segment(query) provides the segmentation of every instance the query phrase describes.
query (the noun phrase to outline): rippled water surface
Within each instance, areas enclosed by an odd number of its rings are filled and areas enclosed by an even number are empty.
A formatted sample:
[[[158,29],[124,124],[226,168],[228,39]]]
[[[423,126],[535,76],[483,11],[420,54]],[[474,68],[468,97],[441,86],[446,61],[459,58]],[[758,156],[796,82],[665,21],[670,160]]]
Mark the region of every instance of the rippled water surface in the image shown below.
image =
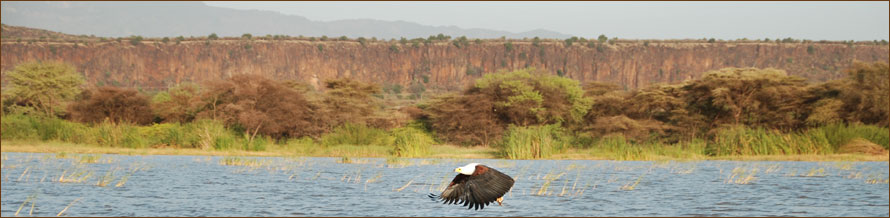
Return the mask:
[[[19,153],[2,153],[2,216],[55,216],[64,210],[63,216],[773,216],[888,216],[888,162],[758,162],[702,161],[690,162],[530,160],[448,159],[352,159],[346,163],[340,158],[261,158],[245,157],[86,155]],[[505,196],[505,206],[492,205],[480,211],[468,210],[460,206],[435,203],[425,196],[429,193],[438,193],[455,176],[453,169],[471,162],[486,164],[516,178],[514,189]]]

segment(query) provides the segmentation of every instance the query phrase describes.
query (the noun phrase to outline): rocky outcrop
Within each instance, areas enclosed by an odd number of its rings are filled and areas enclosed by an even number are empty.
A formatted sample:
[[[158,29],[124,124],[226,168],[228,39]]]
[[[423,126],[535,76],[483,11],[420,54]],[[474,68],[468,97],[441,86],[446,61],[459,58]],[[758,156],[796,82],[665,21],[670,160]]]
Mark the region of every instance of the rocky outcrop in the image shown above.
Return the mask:
[[[85,76],[89,84],[107,84],[139,87],[145,89],[163,89],[172,84],[189,81],[194,82],[225,78],[237,74],[258,73],[282,80],[292,79],[317,84],[329,78],[349,77],[379,84],[400,84],[406,87],[414,81],[426,83],[427,88],[456,90],[485,73],[529,67],[539,68],[584,82],[591,81],[613,82],[629,88],[643,87],[650,84],[676,82],[699,77],[703,72],[728,67],[778,68],[813,81],[822,81],[843,77],[842,69],[850,65],[853,60],[868,61],[888,61],[888,46],[869,43],[850,44],[838,43],[762,43],[758,42],[704,43],[697,41],[680,41],[664,42],[620,41],[615,44],[603,43],[591,48],[576,42],[572,47],[556,41],[544,42],[537,46],[528,41],[513,41],[509,47],[499,40],[472,42],[458,47],[449,42],[415,45],[411,43],[338,41],[232,39],[208,41],[202,40],[175,42],[143,41],[136,46],[125,40],[85,43],[62,42],[2,41],[0,69],[7,71],[22,62],[36,60],[61,60],[75,65]]]

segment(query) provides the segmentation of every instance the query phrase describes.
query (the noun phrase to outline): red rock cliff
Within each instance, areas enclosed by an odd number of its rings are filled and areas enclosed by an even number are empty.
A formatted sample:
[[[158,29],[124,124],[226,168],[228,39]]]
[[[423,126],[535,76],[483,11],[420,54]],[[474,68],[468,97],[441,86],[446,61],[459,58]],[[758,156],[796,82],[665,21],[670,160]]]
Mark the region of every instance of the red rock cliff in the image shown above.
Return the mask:
[[[171,84],[188,81],[198,82],[246,73],[260,73],[274,78],[299,80],[317,84],[327,78],[348,77],[380,84],[396,84],[407,85],[414,81],[428,80],[427,87],[454,90],[481,76],[472,72],[478,69],[486,73],[504,69],[517,69],[527,67],[544,68],[555,74],[560,70],[565,76],[582,81],[601,81],[612,82],[635,88],[661,82],[675,82],[699,77],[705,71],[728,67],[778,68],[814,81],[823,81],[844,76],[840,71],[854,60],[867,61],[888,61],[888,45],[861,44],[852,45],[835,43],[729,43],[663,42],[644,43],[637,41],[620,42],[614,45],[605,44],[599,49],[577,44],[568,47],[562,43],[550,42],[535,46],[527,41],[513,41],[512,49],[508,51],[503,42],[487,41],[480,44],[473,43],[459,48],[446,42],[415,46],[381,42],[362,45],[353,41],[328,41],[324,42],[299,40],[275,41],[230,39],[210,41],[184,41],[180,44],[147,41],[135,46],[127,42],[80,43],[44,42],[31,43],[6,41],[2,42],[2,71],[8,71],[21,62],[36,60],[61,60],[75,65],[85,76],[90,84],[117,84],[152,89],[165,88]]]

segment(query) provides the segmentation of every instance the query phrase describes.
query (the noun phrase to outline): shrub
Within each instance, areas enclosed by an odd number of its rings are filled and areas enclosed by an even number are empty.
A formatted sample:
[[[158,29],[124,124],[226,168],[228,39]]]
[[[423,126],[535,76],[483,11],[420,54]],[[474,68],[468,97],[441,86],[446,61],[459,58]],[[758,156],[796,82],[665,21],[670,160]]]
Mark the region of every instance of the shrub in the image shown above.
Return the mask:
[[[219,38],[217,34],[215,33],[211,33],[208,37],[209,40],[215,40]]]
[[[65,112],[63,104],[71,100],[81,91],[80,87],[83,83],[83,79],[80,73],[76,72],[74,66],[59,62],[40,62],[38,61],[19,64],[11,71],[4,73],[10,85],[9,89],[3,91],[3,94],[9,97],[8,101],[18,106],[32,108],[35,110],[27,110],[40,114],[44,116],[53,117],[61,115]]]
[[[140,45],[142,40],[143,40],[143,37],[139,36],[131,36],[129,41],[132,45],[137,46],[135,45]]]
[[[199,112],[195,117],[220,120],[230,127],[248,135],[252,138],[259,134],[270,136],[274,138],[312,136],[319,134],[324,130],[324,123],[319,113],[320,107],[307,100],[301,93],[279,81],[271,80],[259,75],[253,75],[241,74],[222,81],[213,81],[204,86],[206,89],[200,93],[199,101],[195,103]]]
[[[121,88],[105,86],[83,92],[80,100],[71,105],[69,109],[73,120],[85,122],[98,123],[107,119],[114,123],[125,122],[131,122],[139,124],[145,124],[150,123],[153,117],[149,103],[148,98],[132,88]]]

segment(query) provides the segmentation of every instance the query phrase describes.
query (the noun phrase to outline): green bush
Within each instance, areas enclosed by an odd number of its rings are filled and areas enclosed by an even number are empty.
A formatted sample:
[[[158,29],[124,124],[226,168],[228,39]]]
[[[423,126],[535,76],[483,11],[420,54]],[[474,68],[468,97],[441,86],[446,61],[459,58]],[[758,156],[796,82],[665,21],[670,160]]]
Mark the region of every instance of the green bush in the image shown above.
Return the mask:
[[[391,144],[392,138],[385,130],[354,124],[347,123],[334,129],[334,130],[329,133],[322,136],[321,140],[321,144],[326,146],[343,145],[387,145]]]
[[[430,152],[430,147],[434,142],[432,138],[428,134],[421,130],[409,127],[400,128],[394,129],[392,134],[394,138],[394,147],[393,154],[398,157],[422,157],[428,155]]]
[[[567,147],[571,139],[558,124],[550,124],[552,125],[534,126],[529,126],[523,127],[511,125],[508,129],[500,144],[504,156],[510,159],[536,159],[547,158]]]

